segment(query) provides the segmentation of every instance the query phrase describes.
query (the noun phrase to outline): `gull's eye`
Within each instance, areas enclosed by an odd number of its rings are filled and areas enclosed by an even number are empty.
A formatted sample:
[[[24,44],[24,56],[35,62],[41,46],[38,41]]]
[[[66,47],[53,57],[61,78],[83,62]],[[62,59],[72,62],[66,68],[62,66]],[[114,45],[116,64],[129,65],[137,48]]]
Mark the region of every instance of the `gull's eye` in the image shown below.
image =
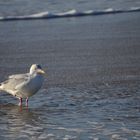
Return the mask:
[[[37,65],[38,70],[39,69],[42,69],[40,65]]]

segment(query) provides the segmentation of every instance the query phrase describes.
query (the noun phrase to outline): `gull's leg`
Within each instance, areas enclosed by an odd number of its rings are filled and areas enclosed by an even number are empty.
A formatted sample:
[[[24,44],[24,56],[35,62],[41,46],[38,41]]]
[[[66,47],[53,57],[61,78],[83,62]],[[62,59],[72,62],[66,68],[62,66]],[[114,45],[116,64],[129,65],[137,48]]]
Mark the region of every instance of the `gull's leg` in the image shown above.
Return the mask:
[[[26,105],[28,108],[28,96],[26,99]]]
[[[19,106],[22,106],[22,98],[20,96],[19,101]]]

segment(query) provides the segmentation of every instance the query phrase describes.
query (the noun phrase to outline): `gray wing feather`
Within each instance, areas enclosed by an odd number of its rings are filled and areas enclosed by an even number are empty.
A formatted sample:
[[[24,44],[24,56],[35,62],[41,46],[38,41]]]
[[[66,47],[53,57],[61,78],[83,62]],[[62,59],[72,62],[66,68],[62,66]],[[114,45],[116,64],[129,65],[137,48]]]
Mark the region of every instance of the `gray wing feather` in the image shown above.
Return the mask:
[[[24,83],[29,80],[29,74],[28,73],[26,74],[18,74],[9,76],[9,79],[1,83],[1,85],[3,88],[3,90],[15,90],[16,86],[21,84]]]
[[[24,78],[29,76],[29,73],[24,73],[26,74],[19,74],[11,75],[8,77],[9,79],[13,78],[17,79]]]

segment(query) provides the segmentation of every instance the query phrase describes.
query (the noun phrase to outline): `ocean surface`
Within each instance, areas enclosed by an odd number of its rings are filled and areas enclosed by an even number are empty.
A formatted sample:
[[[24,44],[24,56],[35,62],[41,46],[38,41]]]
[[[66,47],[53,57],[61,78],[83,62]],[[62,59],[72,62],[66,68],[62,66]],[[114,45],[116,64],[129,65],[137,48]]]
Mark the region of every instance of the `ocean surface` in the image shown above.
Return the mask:
[[[83,16],[92,15],[114,14],[118,13],[131,12],[140,12],[140,1],[138,0],[119,0],[115,1],[111,0],[74,0],[68,0],[70,1],[62,0],[57,1],[47,0],[49,1],[43,0],[40,1],[36,0],[21,0],[23,1],[16,0],[10,1],[12,0],[1,0],[0,5],[0,21],[11,20],[20,20],[43,19],[71,17]]]
[[[0,0],[0,82],[7,79],[8,75],[20,73],[28,72],[31,64],[40,63],[47,74],[42,89],[35,95],[29,99],[29,107],[19,107],[17,99],[6,93],[0,91],[0,139],[5,140],[140,140],[140,0],[46,0]]]

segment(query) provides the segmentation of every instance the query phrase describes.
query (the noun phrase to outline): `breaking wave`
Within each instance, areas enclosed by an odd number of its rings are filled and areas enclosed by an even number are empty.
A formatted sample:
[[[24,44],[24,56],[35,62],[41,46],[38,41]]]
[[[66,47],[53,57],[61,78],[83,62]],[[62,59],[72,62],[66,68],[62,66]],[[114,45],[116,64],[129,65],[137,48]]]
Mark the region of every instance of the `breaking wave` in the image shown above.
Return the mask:
[[[98,15],[111,14],[126,13],[131,12],[140,12],[140,7],[132,7],[128,9],[122,9],[124,10],[119,9],[115,9],[109,8],[104,10],[100,10],[94,11],[94,10],[78,11],[74,9],[66,12],[64,12],[52,13],[47,11],[34,14],[29,15],[17,16],[10,16],[0,17],[0,21],[5,21],[20,20],[28,20],[41,19],[45,19],[60,18],[76,17],[85,16],[94,16]]]

